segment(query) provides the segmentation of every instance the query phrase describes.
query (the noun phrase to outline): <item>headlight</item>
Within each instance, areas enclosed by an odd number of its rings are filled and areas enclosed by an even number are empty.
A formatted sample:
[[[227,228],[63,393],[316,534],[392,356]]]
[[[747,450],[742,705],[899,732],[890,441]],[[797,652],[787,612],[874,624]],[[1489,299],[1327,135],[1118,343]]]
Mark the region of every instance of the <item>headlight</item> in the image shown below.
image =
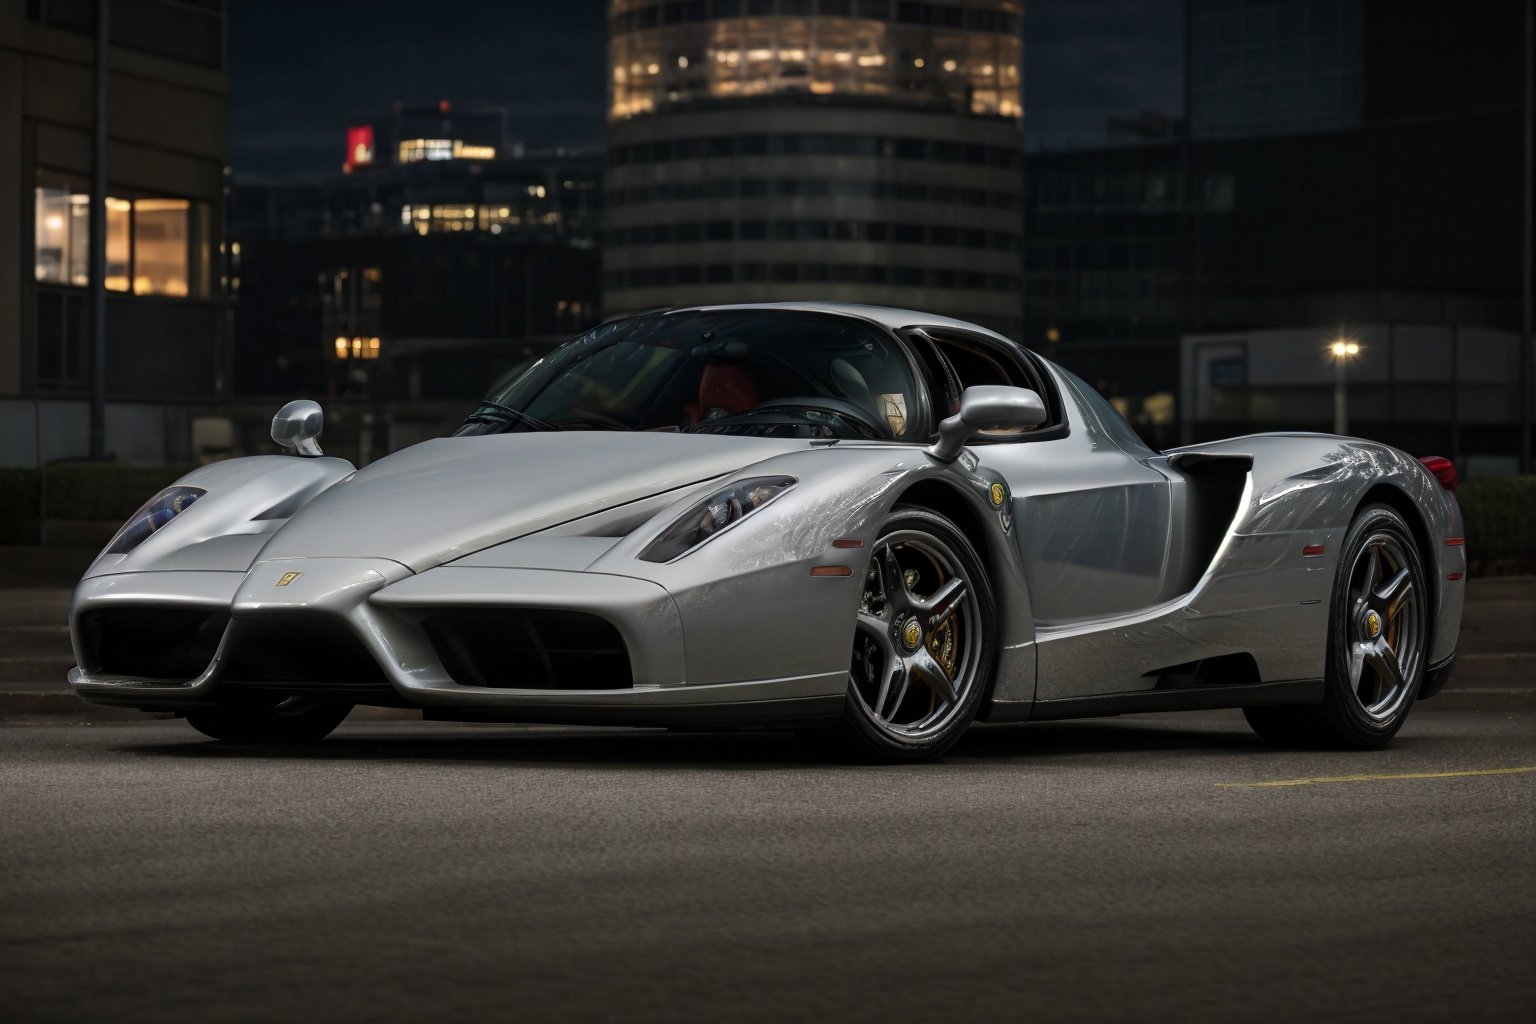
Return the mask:
[[[207,492],[203,488],[184,486],[173,486],[162,491],[138,510],[115,535],[105,550],[106,554],[126,554],[138,546],[153,533],[163,527]]]
[[[795,483],[792,477],[767,477],[737,481],[690,508],[678,520],[647,547],[639,556],[643,560],[654,562],[667,562],[684,554],[767,504]]]

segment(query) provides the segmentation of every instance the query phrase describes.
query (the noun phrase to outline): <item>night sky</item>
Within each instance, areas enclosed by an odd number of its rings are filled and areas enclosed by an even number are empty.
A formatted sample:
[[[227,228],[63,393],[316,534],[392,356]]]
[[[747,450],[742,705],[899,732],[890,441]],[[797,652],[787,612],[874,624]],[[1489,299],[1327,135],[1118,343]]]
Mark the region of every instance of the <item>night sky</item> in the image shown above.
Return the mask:
[[[273,180],[310,177],[336,172],[344,155],[346,126],[381,116],[396,100],[415,106],[447,99],[459,106],[501,106],[509,110],[509,133],[531,146],[598,146],[602,141],[606,37],[604,0],[425,0],[407,3],[396,0],[231,0],[229,32],[231,166],[242,179]],[[1106,116],[1150,109],[1177,114],[1181,105],[1182,5],[1168,0],[1025,0],[1025,131],[1032,145],[1101,140]]]

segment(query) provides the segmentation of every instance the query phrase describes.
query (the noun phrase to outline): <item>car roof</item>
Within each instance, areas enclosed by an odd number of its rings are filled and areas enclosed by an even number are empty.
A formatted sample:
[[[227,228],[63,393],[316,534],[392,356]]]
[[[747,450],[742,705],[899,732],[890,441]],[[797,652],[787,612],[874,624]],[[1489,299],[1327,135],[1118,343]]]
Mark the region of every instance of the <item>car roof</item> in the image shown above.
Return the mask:
[[[852,316],[872,321],[892,330],[916,326],[951,328],[981,334],[1014,346],[1018,343],[996,332],[972,323],[949,317],[910,309],[853,303],[802,301],[678,307],[665,310],[663,315],[691,312],[782,310]]]

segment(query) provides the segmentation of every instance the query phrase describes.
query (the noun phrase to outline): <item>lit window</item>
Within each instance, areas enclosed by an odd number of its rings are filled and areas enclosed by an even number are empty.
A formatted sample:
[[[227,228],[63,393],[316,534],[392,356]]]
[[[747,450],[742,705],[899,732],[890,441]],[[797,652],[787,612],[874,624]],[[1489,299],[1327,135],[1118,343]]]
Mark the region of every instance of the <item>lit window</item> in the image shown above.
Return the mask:
[[[428,223],[433,233],[472,231],[476,229],[476,208],[456,205],[435,205],[430,208],[431,214],[430,222],[418,222],[418,231],[424,234]]]
[[[337,336],[334,340],[334,352],[337,359],[341,360],[352,359],[375,360],[381,357],[381,339],[376,336]]]
[[[106,199],[106,213],[107,235],[105,287],[111,291],[130,291],[130,246],[132,235],[131,221],[133,204],[127,200],[110,197]]]
[[[449,139],[410,139],[401,141],[398,146],[398,158],[401,163],[415,162],[425,160],[451,160],[454,156],[454,141]]]
[[[89,232],[88,196],[74,192],[67,187],[57,188],[37,187],[35,191],[35,275],[37,280],[48,283],[83,285],[88,284],[89,262],[88,246]]]
[[[141,199],[133,202],[133,291],[137,294],[151,294],[183,297],[189,294],[189,234],[190,201],[177,199]],[[109,200],[108,261],[112,263],[112,201]]]
[[[41,186],[35,189],[35,224],[34,273],[37,281],[85,287],[89,282],[89,195],[82,189],[68,186],[54,187]],[[107,237],[105,287],[115,291],[130,291],[133,256],[153,262],[154,248],[143,254],[136,253],[133,226],[134,201],[109,196],[106,201]],[[180,240],[180,291],[170,290],[166,294],[187,295],[188,241],[184,226],[187,201],[181,199],[183,228]],[[156,200],[139,200],[139,205],[152,204]]]
[[[461,140],[454,140],[452,144],[452,155],[455,159],[476,160],[493,160],[496,154],[495,148],[491,146],[466,144]]]

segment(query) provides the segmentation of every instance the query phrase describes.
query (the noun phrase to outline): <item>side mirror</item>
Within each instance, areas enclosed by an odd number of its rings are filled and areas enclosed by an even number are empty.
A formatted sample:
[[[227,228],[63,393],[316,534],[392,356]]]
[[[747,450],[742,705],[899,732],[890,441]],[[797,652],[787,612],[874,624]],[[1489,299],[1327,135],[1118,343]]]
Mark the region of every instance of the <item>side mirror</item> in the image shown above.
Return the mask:
[[[990,385],[969,387],[962,393],[960,413],[939,423],[937,442],[925,449],[930,456],[944,463],[954,463],[967,441],[976,433],[985,430],[1032,427],[1045,423],[1047,415],[1042,399],[1032,390],[1009,386]]]
[[[323,454],[316,439],[321,434],[323,426],[323,411],[318,403],[308,400],[295,400],[284,405],[273,418],[271,432],[272,439],[282,447],[292,449],[295,454],[307,457],[317,457]]]

